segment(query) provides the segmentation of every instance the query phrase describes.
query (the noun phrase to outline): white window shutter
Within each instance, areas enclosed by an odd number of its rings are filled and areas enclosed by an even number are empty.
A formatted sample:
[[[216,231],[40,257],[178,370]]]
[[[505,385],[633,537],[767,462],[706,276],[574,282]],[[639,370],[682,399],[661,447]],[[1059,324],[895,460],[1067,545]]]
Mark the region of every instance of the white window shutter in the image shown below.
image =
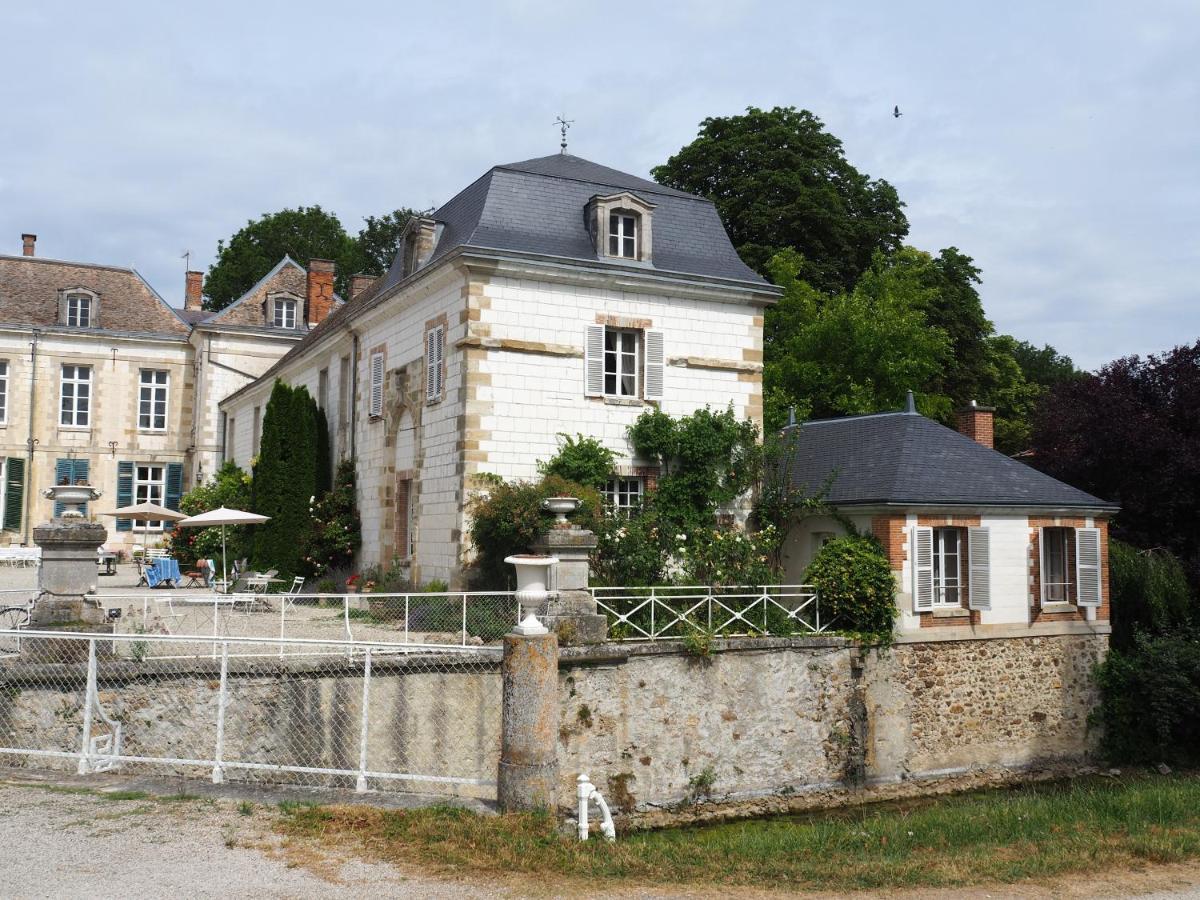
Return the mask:
[[[432,403],[437,397],[437,375],[438,371],[436,343],[436,329],[429,329],[425,335],[426,346],[425,351],[425,397],[426,403]]]
[[[1039,561],[1039,604],[1045,604],[1047,595],[1046,578],[1046,551],[1045,528],[1039,526],[1038,531]]]
[[[605,327],[601,325],[588,325],[586,330],[585,353],[585,396],[603,396],[604,388],[604,349]]]
[[[383,408],[384,366],[384,355],[380,353],[373,353],[370,358],[370,365],[369,378],[370,384],[369,407],[369,416],[374,417],[382,416]]]
[[[1077,605],[1099,607],[1102,599],[1101,558],[1100,530],[1095,528],[1077,528],[1076,533],[1077,594]]]
[[[445,367],[444,363],[445,351],[445,325],[440,325],[434,329],[435,337],[435,356],[436,390],[435,399],[441,399],[444,394],[444,383]]]
[[[933,528],[917,526],[913,530],[913,551],[912,556],[913,578],[913,603],[914,611],[927,611],[933,609]]]
[[[664,333],[660,330],[645,330],[644,335],[644,400],[662,400],[664,395],[665,351]]]
[[[990,593],[991,584],[990,555],[990,533],[988,528],[968,528],[969,599],[969,608],[975,610],[991,610]]]

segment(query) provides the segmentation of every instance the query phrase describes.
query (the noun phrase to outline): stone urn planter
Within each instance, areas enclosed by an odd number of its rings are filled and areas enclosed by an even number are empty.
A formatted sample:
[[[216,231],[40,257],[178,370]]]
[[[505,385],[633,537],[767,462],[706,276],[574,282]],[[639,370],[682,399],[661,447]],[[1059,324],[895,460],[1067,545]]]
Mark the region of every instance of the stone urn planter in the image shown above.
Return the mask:
[[[102,492],[95,489],[89,485],[71,485],[67,484],[48,487],[42,491],[42,496],[64,506],[60,519],[84,519],[83,507],[89,502],[100,499]]]
[[[543,509],[556,515],[554,527],[561,528],[571,528],[571,523],[567,520],[566,516],[578,509],[580,505],[580,500],[576,498],[567,496],[555,496],[543,500],[541,505]]]
[[[549,583],[552,567],[558,563],[557,557],[534,554],[519,554],[504,558],[505,562],[515,567],[518,585],[515,596],[521,606],[522,616],[521,621],[514,630],[520,635],[539,635],[548,633],[548,629],[537,619],[537,613],[550,597]]]

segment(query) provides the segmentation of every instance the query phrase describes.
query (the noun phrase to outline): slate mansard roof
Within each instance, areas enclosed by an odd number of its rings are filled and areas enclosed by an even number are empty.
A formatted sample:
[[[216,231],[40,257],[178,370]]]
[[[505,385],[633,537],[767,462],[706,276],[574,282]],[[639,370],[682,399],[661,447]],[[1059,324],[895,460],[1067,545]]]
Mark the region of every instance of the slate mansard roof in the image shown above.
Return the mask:
[[[524,253],[607,265],[741,282],[771,291],[775,290],[737,256],[714,206],[710,201],[567,154],[556,155],[495,166],[430,216],[443,227],[430,263],[459,247]],[[626,190],[653,205],[653,261],[650,265],[598,256],[585,220],[585,209],[592,197],[612,195]],[[383,291],[402,280],[405,274],[397,263],[384,279]]]
[[[1118,506],[1070,486],[914,412],[896,412],[807,422],[792,429],[787,458],[793,486],[813,495],[830,480],[826,501],[835,506],[1039,507],[1115,511]]]
[[[185,338],[189,327],[135,269],[57,260],[43,257],[9,256],[0,255],[0,324],[48,328],[60,327],[75,332],[98,331],[161,335],[177,338]],[[80,288],[96,293],[99,299],[99,329],[68,329],[60,324],[59,296],[61,291]]]

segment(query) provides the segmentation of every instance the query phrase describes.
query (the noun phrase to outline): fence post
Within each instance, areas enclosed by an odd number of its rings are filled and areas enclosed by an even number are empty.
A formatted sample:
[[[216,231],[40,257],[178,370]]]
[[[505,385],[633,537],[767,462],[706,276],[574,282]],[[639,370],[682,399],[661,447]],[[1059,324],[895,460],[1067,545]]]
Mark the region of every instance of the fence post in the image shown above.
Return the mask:
[[[369,710],[369,697],[372,661],[372,648],[365,649],[361,709],[359,771],[355,790],[360,793],[368,790],[366,775],[368,752]]]
[[[229,646],[228,641],[224,641],[222,647],[217,717],[216,747],[214,757],[214,765],[211,778],[213,784],[219,784],[223,782],[223,752],[227,699],[228,652]]]
[[[96,689],[96,643],[94,638],[88,641],[89,650],[84,701],[81,753],[77,771],[80,775],[88,774],[90,770],[90,751],[91,731]]]
[[[504,638],[502,670],[503,692],[501,735],[501,757],[498,774],[498,801],[502,811],[555,809],[558,777],[557,746],[559,719],[557,688],[558,674],[558,642],[555,633],[542,635],[507,634]]]

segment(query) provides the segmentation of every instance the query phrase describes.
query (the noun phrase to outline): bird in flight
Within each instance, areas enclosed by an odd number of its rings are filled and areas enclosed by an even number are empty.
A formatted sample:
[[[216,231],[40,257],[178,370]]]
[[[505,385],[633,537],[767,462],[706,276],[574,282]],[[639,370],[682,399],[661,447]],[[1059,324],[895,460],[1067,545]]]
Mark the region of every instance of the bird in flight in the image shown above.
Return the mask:
[[[902,116],[902,114],[899,109],[898,105],[894,106],[893,117],[898,118]]]

